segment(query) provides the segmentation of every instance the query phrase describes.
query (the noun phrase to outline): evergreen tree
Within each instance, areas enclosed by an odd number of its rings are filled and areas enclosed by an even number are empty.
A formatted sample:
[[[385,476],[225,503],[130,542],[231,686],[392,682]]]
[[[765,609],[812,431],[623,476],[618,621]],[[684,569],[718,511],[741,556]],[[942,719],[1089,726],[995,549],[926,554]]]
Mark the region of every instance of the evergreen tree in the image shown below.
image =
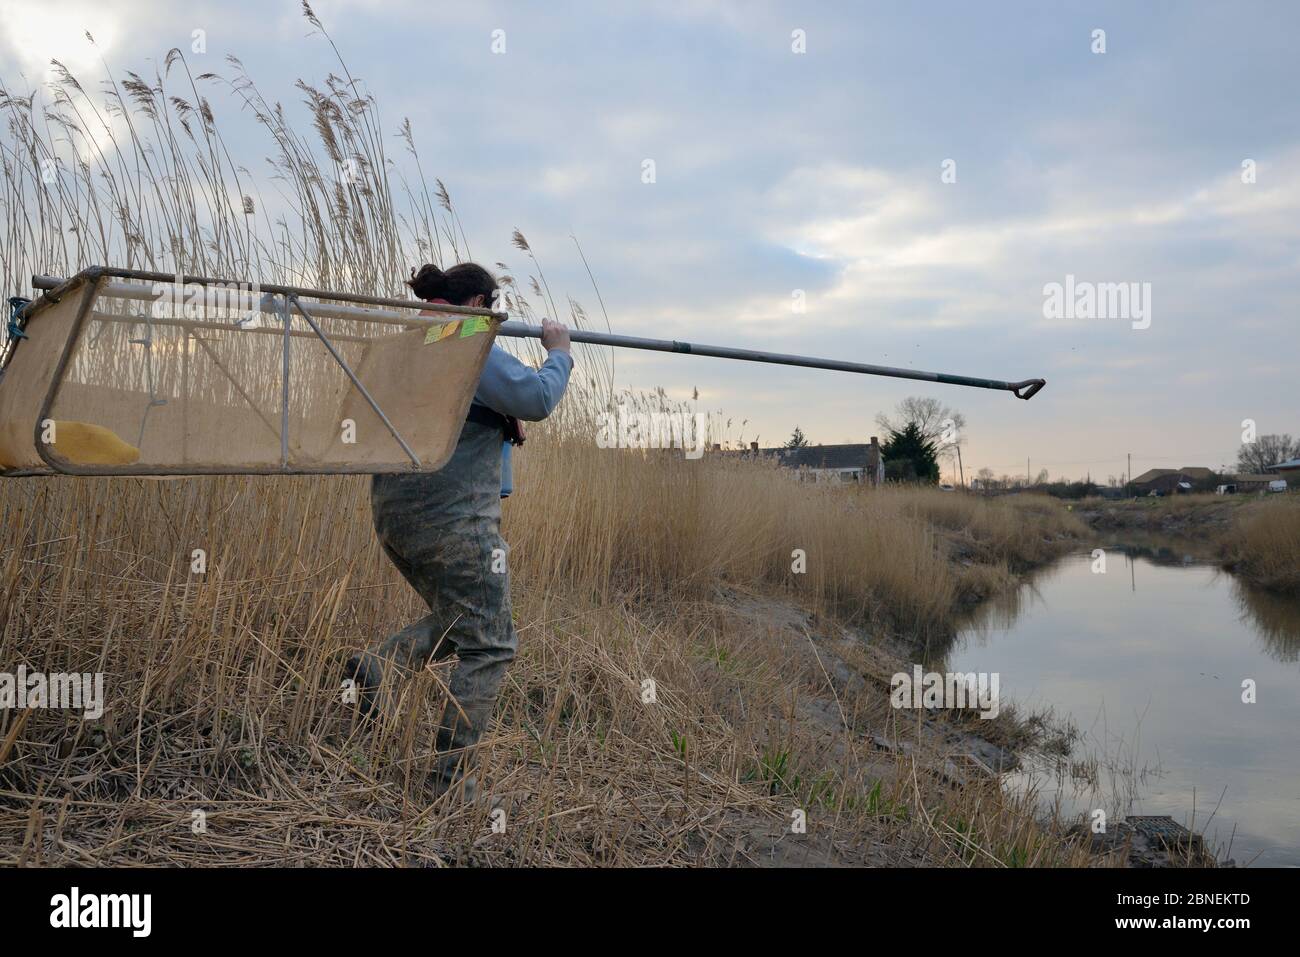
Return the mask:
[[[917,481],[936,485],[939,479],[938,447],[936,442],[925,437],[917,422],[908,422],[900,431],[891,430],[881,448],[885,460],[887,477],[900,481]]]

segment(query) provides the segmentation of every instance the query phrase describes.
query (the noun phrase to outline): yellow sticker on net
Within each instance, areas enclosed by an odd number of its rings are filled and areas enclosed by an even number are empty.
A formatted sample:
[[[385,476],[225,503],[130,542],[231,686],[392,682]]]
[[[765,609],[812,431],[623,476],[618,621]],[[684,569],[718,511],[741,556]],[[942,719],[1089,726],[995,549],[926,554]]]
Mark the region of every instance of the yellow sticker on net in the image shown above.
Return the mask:
[[[457,333],[460,329],[462,323],[460,319],[437,326],[433,326],[427,331],[423,343],[428,344],[445,339]]]

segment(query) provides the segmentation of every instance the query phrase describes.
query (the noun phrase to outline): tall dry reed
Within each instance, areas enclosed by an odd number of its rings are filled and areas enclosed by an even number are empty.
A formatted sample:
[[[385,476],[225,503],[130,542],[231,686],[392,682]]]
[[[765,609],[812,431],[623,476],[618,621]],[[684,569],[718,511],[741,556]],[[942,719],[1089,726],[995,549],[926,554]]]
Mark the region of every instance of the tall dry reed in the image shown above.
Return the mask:
[[[1300,594],[1300,496],[1290,493],[1243,506],[1236,511],[1234,523],[1221,540],[1223,558],[1253,583],[1275,591]]]
[[[929,718],[903,721],[885,704],[888,673],[899,666],[882,639],[945,628],[964,583],[955,550],[977,551],[978,567],[1010,564],[1022,557],[1013,528],[1059,544],[1072,530],[1046,507],[987,506],[930,492],[833,490],[799,482],[763,463],[595,448],[594,416],[619,398],[684,415],[695,410],[658,396],[616,396],[607,356],[581,349],[578,379],[560,414],[534,433],[519,458],[518,492],[505,509],[521,655],[510,671],[482,757],[486,786],[510,824],[493,835],[486,805],[430,804],[422,787],[447,666],[430,666],[401,685],[394,715],[363,723],[340,691],[341,663],[350,651],[422,613],[416,598],[382,556],[370,527],[365,480],[353,478],[218,478],[177,481],[32,479],[0,483],[0,663],[8,670],[102,672],[108,697],[102,718],[40,708],[0,712],[0,864],[453,864],[922,863],[1001,866],[1071,863],[1085,859],[1035,819],[1031,805],[976,777],[957,788],[947,748],[959,731]],[[196,74],[175,50],[153,77],[109,74],[102,100],[61,67],[47,92],[0,90],[4,176],[0,277],[16,293],[32,272],[69,274],[94,262],[397,295],[411,263],[471,257],[470,245],[444,185],[426,180],[409,122],[399,127],[408,165],[390,163],[376,103],[341,61],[320,87],[298,84],[312,138],[231,59],[228,75]],[[278,195],[230,154],[217,112],[246,111],[271,139]],[[528,240],[516,233],[513,245],[529,260],[526,280],[503,276],[512,313],[562,315]],[[809,812],[809,834],[794,839],[788,826],[792,810]],[[711,441],[723,441],[731,423],[714,415]],[[580,304],[565,300],[571,322],[588,321]]]

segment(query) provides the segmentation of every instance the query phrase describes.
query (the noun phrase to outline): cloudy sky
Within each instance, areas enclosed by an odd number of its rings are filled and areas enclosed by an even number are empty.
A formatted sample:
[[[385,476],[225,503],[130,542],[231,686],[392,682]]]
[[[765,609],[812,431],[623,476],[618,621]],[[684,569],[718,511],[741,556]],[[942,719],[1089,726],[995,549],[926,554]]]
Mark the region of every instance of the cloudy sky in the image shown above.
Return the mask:
[[[354,72],[377,98],[390,131],[409,116],[426,170],[448,184],[477,258],[528,270],[508,239],[516,226],[530,239],[554,288],[597,306],[570,235],[581,240],[617,331],[1009,379],[1045,376],[1049,388],[1027,404],[1007,394],[686,357],[620,353],[619,378],[627,387],[658,387],[747,421],[744,438],[778,445],[798,424],[814,442],[866,441],[876,414],[909,394],[932,394],[966,414],[964,467],[1023,474],[1027,460],[1055,476],[1121,475],[1130,452],[1134,475],[1150,467],[1232,463],[1247,418],[1262,432],[1300,433],[1300,65],[1300,6],[1287,2],[1002,3],[512,2],[321,0],[313,5]],[[329,48],[310,32],[296,1],[0,0],[0,75],[12,90],[41,81],[51,56],[92,77],[101,54],[113,68],[146,71],[202,28],[214,71],[234,52],[266,93],[296,108],[295,78],[320,84],[334,65]],[[1046,316],[1044,287],[1072,278],[1077,290],[1092,284],[1137,283],[1145,314]],[[234,147],[254,171],[270,147],[252,125]],[[237,107],[213,93],[219,121]]]

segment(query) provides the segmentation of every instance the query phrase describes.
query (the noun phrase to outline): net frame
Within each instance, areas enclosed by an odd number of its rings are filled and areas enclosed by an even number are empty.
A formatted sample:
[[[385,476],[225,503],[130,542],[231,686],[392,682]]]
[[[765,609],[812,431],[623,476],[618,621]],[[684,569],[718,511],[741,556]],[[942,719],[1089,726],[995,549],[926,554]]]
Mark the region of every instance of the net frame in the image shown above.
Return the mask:
[[[365,474],[400,471],[435,471],[451,456],[482,369],[505,315],[493,310],[289,286],[109,267],[91,267],[56,285],[24,309],[20,319],[29,336],[49,333],[39,349],[12,337],[0,358],[0,413],[5,416],[3,443],[20,463],[0,470],[3,476],[66,474],[176,477],[209,474]],[[97,464],[71,460],[43,438],[43,424],[58,417],[61,393],[89,325],[115,321],[148,326],[145,340],[129,339],[151,351],[155,327],[186,327],[179,363],[184,367],[202,348],[267,427],[278,433],[278,462],[203,462],[163,463]],[[361,461],[318,461],[292,447],[292,357],[310,345],[316,361],[336,370],[339,409],[353,408],[388,434],[392,457],[378,461],[373,453]],[[201,287],[206,301],[212,287],[254,290],[242,304],[283,328],[172,318],[115,318],[91,308],[103,299],[149,301],[140,282],[176,288]],[[195,330],[221,330],[234,343],[246,336],[277,335],[282,341],[281,400],[277,426],[242,389],[238,372],[225,367],[204,340]],[[406,401],[406,396],[365,367],[368,356],[385,352],[409,376],[435,367],[440,374],[422,388],[436,392],[434,404]],[[44,314],[60,309],[46,318],[68,326],[67,332],[40,324]],[[474,335],[442,335],[472,322]],[[58,358],[51,371],[40,367],[58,346]],[[362,329],[367,335],[340,335],[340,327]],[[76,307],[68,324],[66,304],[75,297]],[[21,437],[30,417],[31,447]],[[24,350],[29,350],[30,367],[24,367]],[[142,368],[152,377],[148,355]],[[416,345],[437,344],[437,349],[420,349]],[[179,399],[188,409],[189,392]],[[187,424],[183,441],[191,439]]]

